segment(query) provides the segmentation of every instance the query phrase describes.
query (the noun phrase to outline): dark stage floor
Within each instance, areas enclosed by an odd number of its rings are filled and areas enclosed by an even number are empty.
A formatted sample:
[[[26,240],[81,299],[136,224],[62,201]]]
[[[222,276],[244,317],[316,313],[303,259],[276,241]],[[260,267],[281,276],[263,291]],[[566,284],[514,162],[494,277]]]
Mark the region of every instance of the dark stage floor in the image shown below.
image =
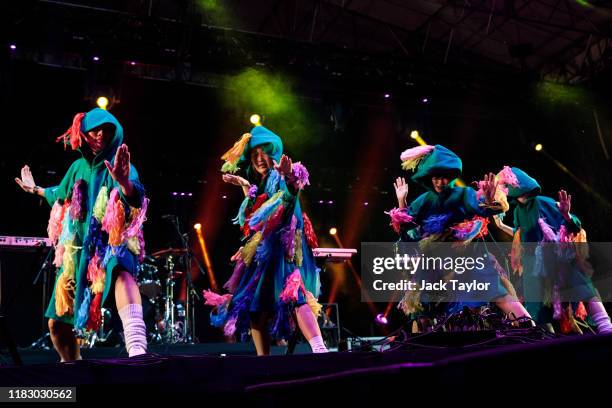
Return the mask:
[[[185,399],[230,403],[237,403],[253,399],[257,405],[273,406],[312,405],[310,397],[355,403],[362,402],[375,396],[378,401],[395,400],[398,395],[417,393],[419,397],[430,396],[437,400],[451,398],[467,399],[483,397],[487,395],[518,396],[527,391],[524,386],[555,384],[557,397],[564,386],[571,388],[583,383],[587,375],[589,387],[602,386],[606,378],[588,373],[607,372],[612,362],[612,336],[584,336],[541,341],[533,344],[462,347],[419,346],[384,352],[344,352],[321,355],[301,354],[260,358],[248,354],[251,350],[242,345],[200,345],[151,348],[151,354],[132,359],[118,358],[119,349],[84,350],[86,360],[65,364],[42,362],[55,356],[50,352],[38,351],[22,352],[23,366],[5,366],[0,369],[0,386],[77,386],[77,401],[86,402],[97,400],[102,389],[126,392],[139,401],[167,401]]]

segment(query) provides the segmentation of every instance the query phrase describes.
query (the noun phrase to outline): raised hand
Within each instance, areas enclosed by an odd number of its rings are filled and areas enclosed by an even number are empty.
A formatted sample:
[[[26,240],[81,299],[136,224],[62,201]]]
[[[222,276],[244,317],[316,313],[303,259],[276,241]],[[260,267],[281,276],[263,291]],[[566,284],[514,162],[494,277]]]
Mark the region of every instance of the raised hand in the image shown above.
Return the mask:
[[[105,160],[105,164],[111,176],[118,184],[122,186],[126,186],[129,181],[130,169],[130,154],[127,145],[123,144],[117,149],[115,156],[114,161],[112,165],[109,161]]]
[[[292,161],[288,156],[284,155],[283,154],[278,164],[275,160],[274,163],[274,168],[281,174],[279,175],[286,176],[291,175],[292,171]]]
[[[406,208],[406,199],[408,195],[409,189],[408,185],[403,177],[398,177],[394,183],[394,187],[399,206],[401,208]]]
[[[568,195],[566,191],[564,190],[560,190],[558,194],[559,200],[558,204],[557,204],[560,211],[565,219],[569,219],[570,217],[571,203],[571,195]]]
[[[230,174],[223,174],[222,177],[223,181],[229,184],[231,184],[242,187],[248,187],[250,184],[247,180],[239,176]]]
[[[15,182],[25,191],[32,194],[36,191],[34,191],[36,184],[33,178],[32,174],[28,165],[25,165],[21,170],[21,178],[16,177]]]
[[[133,185],[129,178],[130,174],[130,154],[127,145],[123,144],[117,149],[112,166],[109,161],[105,160],[105,165],[111,176],[121,187],[123,194],[127,196],[131,195],[133,191]]]
[[[489,173],[485,175],[481,184],[484,193],[485,201],[488,205],[495,201],[495,196],[498,185],[498,183],[495,179],[495,173]]]

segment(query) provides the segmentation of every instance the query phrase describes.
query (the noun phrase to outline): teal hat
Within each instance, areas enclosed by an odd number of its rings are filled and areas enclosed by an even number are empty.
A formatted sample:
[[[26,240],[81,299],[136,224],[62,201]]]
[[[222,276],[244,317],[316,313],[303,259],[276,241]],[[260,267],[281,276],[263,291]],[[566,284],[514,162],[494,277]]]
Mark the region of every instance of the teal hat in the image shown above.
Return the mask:
[[[233,147],[220,158],[225,161],[221,171],[235,173],[241,165],[248,163],[247,168],[250,164],[250,154],[251,150],[259,146],[265,147],[265,152],[274,160],[278,162],[283,154],[283,145],[280,137],[270,130],[263,126],[256,126],[248,133],[244,134],[240,140],[235,143]]]
[[[426,153],[418,162],[415,173],[411,178],[415,181],[428,188],[431,187],[430,179],[434,176],[441,175],[447,175],[453,180],[459,177],[462,172],[462,161],[456,154],[449,149],[441,145],[435,145],[426,150],[420,149]],[[404,161],[411,156],[408,150],[401,155]]]
[[[516,167],[512,167],[512,171],[516,177],[518,181],[518,188],[508,184],[508,192],[507,196],[511,198],[517,198],[525,194],[539,195],[541,192],[541,187],[537,181],[522,170]]]
[[[274,161],[279,161],[283,153],[283,146],[281,138],[273,132],[263,126],[256,126],[250,131],[251,137],[239,161],[239,165],[250,160],[250,152],[253,148],[264,145],[269,144],[270,146],[266,152]]]

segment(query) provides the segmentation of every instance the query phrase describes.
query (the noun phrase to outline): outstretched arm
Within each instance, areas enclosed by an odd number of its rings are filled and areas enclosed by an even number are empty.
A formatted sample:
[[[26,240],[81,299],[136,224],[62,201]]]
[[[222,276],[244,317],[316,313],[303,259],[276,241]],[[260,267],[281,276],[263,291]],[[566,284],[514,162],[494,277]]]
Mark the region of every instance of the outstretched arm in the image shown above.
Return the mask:
[[[234,175],[230,174],[223,174],[222,179],[226,183],[235,185],[241,187],[246,198],[249,194],[250,183],[245,179],[239,176]]]

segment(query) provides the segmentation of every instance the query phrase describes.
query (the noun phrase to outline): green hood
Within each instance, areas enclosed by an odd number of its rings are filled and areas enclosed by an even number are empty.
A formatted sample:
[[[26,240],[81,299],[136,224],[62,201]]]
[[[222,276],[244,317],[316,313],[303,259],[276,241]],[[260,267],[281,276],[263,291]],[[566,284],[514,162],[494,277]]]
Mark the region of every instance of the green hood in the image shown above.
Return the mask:
[[[541,188],[539,184],[536,180],[520,169],[516,167],[512,167],[512,171],[515,175],[518,181],[519,185],[518,187],[508,186],[508,197],[515,199],[525,194],[539,195],[541,192]]]
[[[451,178],[453,180],[460,176],[462,172],[462,161],[455,153],[441,145],[435,145],[434,150],[421,160],[417,167],[415,174],[412,176],[412,180],[419,183],[428,189],[432,189],[431,181],[431,177],[442,174],[448,174]]]
[[[115,125],[115,132],[113,137],[104,149],[104,150],[91,159],[92,165],[98,165],[102,163],[106,160],[112,161],[113,158],[118,148],[123,142],[123,129],[121,125],[114,115],[107,111],[99,108],[95,108],[86,113],[81,122],[81,131],[86,132],[99,126],[108,123]],[[82,148],[78,150],[83,154]],[[89,160],[85,155],[83,156]]]

